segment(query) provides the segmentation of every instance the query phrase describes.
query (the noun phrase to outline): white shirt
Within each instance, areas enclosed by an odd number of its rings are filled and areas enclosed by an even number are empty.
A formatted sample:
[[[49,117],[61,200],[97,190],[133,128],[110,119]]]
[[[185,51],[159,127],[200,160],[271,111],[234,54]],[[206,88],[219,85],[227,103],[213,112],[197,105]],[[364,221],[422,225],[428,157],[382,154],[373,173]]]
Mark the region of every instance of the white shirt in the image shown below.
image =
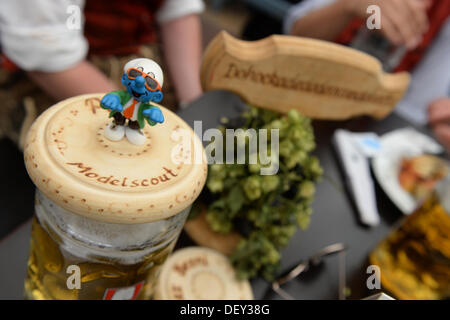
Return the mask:
[[[81,19],[85,0],[0,0],[0,37],[1,49],[9,59],[21,68],[28,71],[35,71],[54,72],[64,70],[78,63],[86,57],[88,50],[88,43],[83,34],[83,24],[78,28],[69,28],[70,18],[74,14],[73,10],[74,6],[80,7]],[[204,7],[203,0],[166,0],[156,14],[156,20],[160,25],[186,15],[202,13]]]
[[[441,30],[439,34],[434,40],[432,45],[427,51],[421,61],[412,72],[411,83],[409,88],[405,96],[395,108],[395,112],[404,118],[416,124],[423,125],[427,123],[427,106],[436,99],[450,95],[450,17]],[[284,32],[289,34],[296,21],[313,11],[319,9],[338,0],[304,0],[296,5],[292,6],[285,18],[283,26]]]
[[[142,103],[138,101],[135,105],[134,107],[133,114],[130,120],[135,121],[137,120],[138,116],[138,111],[141,104]],[[130,98],[127,103],[123,106],[123,111],[124,111],[130,107],[131,107],[132,103],[134,102],[134,98]],[[123,112],[122,113],[123,115]]]

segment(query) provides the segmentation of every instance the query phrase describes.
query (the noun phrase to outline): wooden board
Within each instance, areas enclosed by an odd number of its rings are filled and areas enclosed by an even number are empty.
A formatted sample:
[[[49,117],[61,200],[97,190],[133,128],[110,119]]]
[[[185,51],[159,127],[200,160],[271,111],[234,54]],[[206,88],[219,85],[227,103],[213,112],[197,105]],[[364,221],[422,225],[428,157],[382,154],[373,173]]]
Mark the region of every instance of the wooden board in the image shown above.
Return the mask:
[[[290,36],[275,35],[258,41],[250,42],[239,40],[222,31],[209,45],[205,53],[201,69],[202,86],[205,91],[221,89],[236,93],[246,102],[253,105],[285,113],[292,109],[297,109],[303,114],[316,119],[341,120],[361,115],[369,115],[379,119],[386,117],[392,110],[407,90],[410,78],[408,73],[387,74],[383,72],[379,60],[359,51],[329,42]]]
[[[185,224],[184,229],[191,239],[196,243],[201,246],[205,246],[218,251],[228,256],[232,254],[239,242],[242,238],[238,233],[222,234],[216,232],[211,229],[206,219],[205,212],[207,211],[203,210],[197,217],[187,220]]]

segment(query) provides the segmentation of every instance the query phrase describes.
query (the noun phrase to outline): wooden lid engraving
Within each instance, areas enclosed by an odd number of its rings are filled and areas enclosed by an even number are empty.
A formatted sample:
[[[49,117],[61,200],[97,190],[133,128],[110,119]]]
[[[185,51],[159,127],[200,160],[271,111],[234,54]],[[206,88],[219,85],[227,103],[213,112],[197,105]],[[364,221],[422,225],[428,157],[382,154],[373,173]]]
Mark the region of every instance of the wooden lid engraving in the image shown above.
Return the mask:
[[[155,298],[161,300],[253,300],[253,295],[249,281],[238,281],[234,270],[227,257],[214,250],[203,247],[191,247],[179,250],[173,253],[164,264],[155,291]]]
[[[50,199],[65,209],[93,219],[114,223],[144,223],[167,218],[176,214],[186,208],[196,199],[204,185],[207,173],[207,166],[203,148],[200,141],[191,128],[178,116],[159,105],[167,121],[155,127],[146,126],[143,131],[148,138],[144,146],[137,146],[130,143],[125,139],[117,142],[110,141],[104,137],[103,132],[111,120],[108,116],[108,111],[101,108],[99,102],[103,94],[91,94],[76,97],[63,101],[50,108],[39,117],[33,125],[27,137],[24,154],[26,167],[31,178],[37,187]]]

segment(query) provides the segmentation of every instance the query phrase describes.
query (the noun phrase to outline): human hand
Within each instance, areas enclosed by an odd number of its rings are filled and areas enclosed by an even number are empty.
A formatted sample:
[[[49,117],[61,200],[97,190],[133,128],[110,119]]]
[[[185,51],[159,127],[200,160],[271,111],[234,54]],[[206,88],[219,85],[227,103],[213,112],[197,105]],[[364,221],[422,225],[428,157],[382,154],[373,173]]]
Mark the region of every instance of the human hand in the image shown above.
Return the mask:
[[[150,108],[152,109],[147,109],[143,111],[143,115],[153,121],[159,123],[163,123],[164,121],[164,117],[161,110],[158,108]]]
[[[100,101],[102,107],[112,110],[114,110],[118,112],[122,112],[123,110],[123,108],[120,102],[120,98],[117,95],[113,94],[107,94],[102,98],[101,103]]]
[[[431,103],[428,109],[428,115],[429,123],[432,127],[435,134],[437,138],[446,148],[450,153],[450,98],[441,98]]]
[[[375,4],[379,6],[381,10],[381,32],[395,45],[403,45],[410,50],[415,49],[421,42],[423,36],[429,28],[429,23],[427,14],[427,10],[431,5],[431,0],[379,0],[375,2],[372,0],[344,0],[348,12],[353,14],[362,18],[367,18],[367,8],[371,5]]]

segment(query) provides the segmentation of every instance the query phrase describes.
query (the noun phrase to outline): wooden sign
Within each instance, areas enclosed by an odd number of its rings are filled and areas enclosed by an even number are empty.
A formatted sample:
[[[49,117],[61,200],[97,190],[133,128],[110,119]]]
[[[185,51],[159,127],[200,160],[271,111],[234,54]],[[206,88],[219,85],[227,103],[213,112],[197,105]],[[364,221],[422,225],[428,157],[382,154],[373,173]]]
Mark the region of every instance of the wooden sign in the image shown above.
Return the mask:
[[[209,45],[205,53],[201,70],[202,87],[206,91],[220,89],[234,92],[249,104],[285,113],[292,109],[296,109],[305,115],[317,119],[340,120],[362,115],[369,115],[379,119],[386,117],[404,95],[408,87],[410,78],[408,73],[387,74],[383,72],[380,62],[371,56],[356,50],[332,43],[323,41],[290,36],[275,35],[258,41],[249,42],[236,39],[222,31]]]

